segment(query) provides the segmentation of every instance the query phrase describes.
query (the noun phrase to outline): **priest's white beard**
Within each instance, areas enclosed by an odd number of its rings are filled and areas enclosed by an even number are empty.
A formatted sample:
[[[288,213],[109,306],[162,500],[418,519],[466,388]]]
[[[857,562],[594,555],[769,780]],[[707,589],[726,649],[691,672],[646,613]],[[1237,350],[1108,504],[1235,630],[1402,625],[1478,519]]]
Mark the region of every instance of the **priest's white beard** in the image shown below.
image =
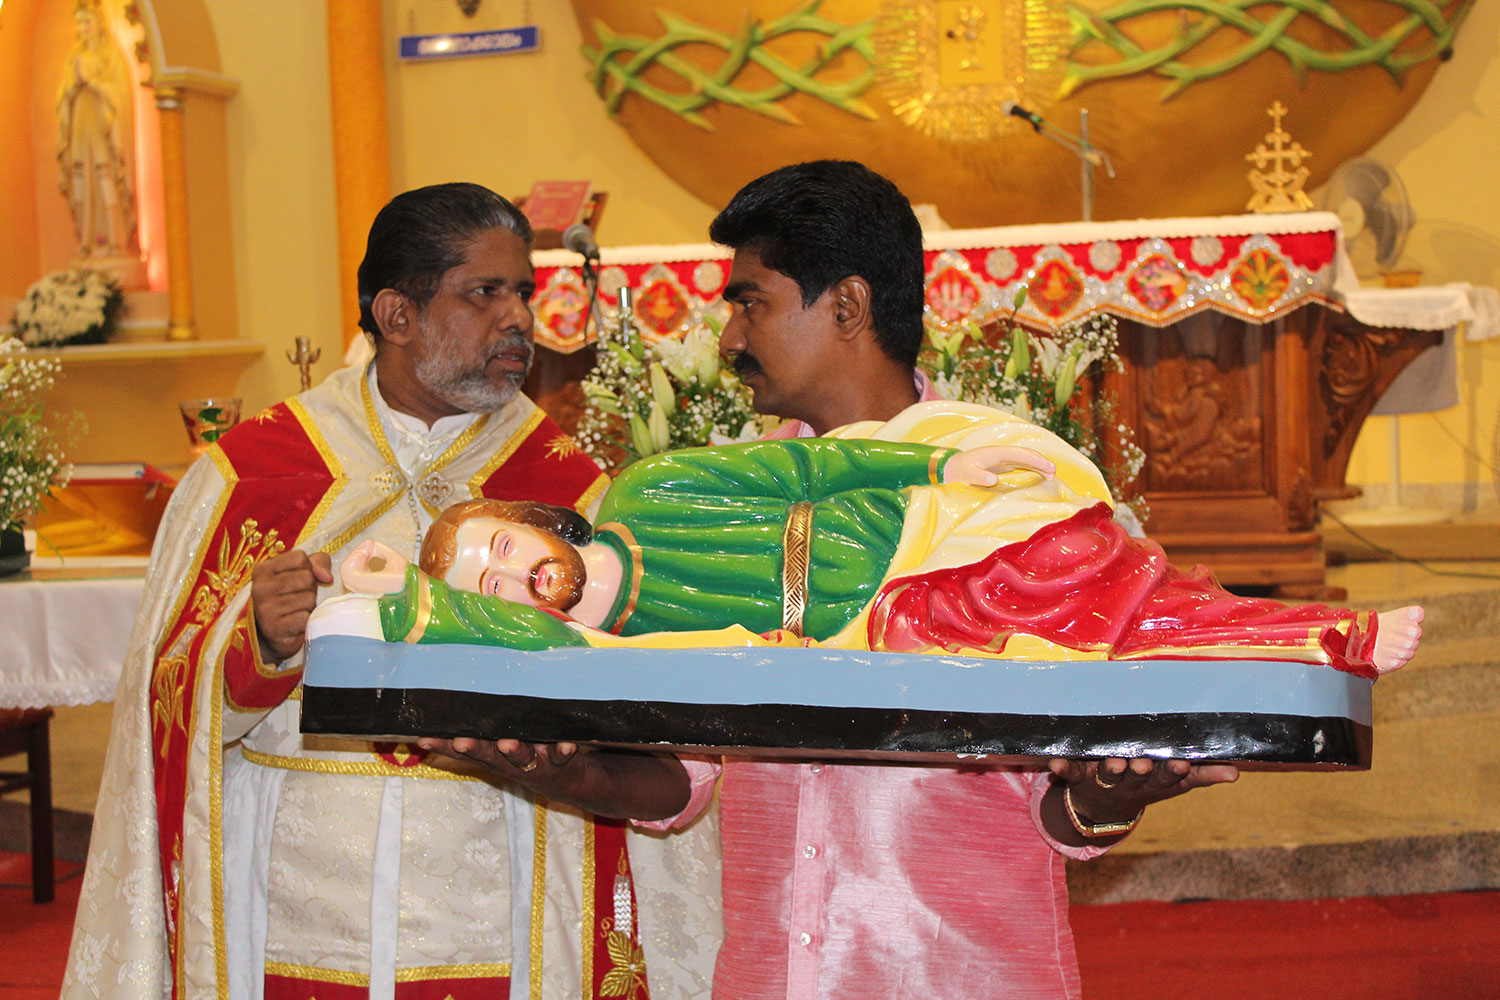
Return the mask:
[[[449,338],[429,338],[432,350],[419,356],[412,364],[419,381],[434,395],[455,408],[468,413],[486,413],[498,411],[515,398],[530,368],[534,353],[533,344],[523,336],[516,335],[501,342],[489,350],[477,365],[460,356],[459,344]],[[524,372],[507,372],[501,384],[493,382],[487,372],[487,363],[494,357],[520,349],[525,348],[527,362]]]

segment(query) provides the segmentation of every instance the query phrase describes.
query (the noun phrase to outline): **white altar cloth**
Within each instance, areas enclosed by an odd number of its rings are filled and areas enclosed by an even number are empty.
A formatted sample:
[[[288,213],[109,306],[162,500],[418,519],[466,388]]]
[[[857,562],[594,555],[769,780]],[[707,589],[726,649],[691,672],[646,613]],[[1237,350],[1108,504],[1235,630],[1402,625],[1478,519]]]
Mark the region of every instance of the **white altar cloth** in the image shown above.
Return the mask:
[[[144,581],[141,576],[81,576],[35,579],[21,577],[0,581],[0,706],[28,708],[113,701]]]

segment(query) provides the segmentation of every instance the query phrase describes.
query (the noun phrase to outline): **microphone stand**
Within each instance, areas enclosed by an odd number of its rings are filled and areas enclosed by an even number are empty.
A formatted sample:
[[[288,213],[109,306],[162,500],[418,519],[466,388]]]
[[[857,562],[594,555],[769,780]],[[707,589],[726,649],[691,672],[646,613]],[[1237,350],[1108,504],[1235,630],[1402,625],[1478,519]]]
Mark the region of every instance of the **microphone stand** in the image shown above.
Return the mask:
[[[588,299],[583,327],[584,339],[587,343],[588,324],[592,319],[597,339],[602,338],[602,324],[598,299],[599,285],[599,275],[595,259],[585,253],[581,270],[581,275],[588,293]]]
[[[1074,153],[1079,158],[1081,175],[1082,217],[1083,221],[1092,221],[1093,206],[1095,195],[1095,181],[1093,169],[1102,164],[1108,177],[1115,178],[1115,173],[1108,155],[1094,147],[1089,138],[1088,109],[1080,109],[1080,133],[1075,135],[1059,128],[1042,118],[1028,119],[1035,131]]]

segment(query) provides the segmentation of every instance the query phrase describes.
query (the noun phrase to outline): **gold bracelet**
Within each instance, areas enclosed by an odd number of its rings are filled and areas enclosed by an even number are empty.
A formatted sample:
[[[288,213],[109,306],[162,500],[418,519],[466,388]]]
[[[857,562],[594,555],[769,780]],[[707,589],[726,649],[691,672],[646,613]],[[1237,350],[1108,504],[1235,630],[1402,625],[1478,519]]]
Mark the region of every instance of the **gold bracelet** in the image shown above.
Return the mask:
[[[1096,824],[1087,823],[1080,817],[1073,804],[1071,796],[1071,783],[1064,787],[1063,797],[1065,808],[1070,821],[1077,832],[1087,838],[1098,838],[1118,836],[1130,832],[1138,824],[1144,813],[1144,808],[1129,820]]]

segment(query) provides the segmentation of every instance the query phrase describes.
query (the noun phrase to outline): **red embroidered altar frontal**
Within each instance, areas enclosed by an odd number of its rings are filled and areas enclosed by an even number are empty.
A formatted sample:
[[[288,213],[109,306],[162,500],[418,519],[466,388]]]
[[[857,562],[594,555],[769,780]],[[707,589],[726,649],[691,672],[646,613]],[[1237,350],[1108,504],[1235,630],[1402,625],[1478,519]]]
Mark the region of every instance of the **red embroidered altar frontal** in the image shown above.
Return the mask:
[[[926,298],[929,318],[945,326],[970,320],[985,324],[1009,314],[1018,288],[1025,284],[1029,293],[1016,318],[1028,326],[1051,330],[1102,312],[1161,328],[1208,309],[1260,324],[1275,320],[1312,301],[1339,307],[1334,292],[1342,248],[1341,224],[1331,212],[1267,215],[1077,223],[934,232],[926,234]],[[618,324],[619,289],[632,288],[636,322],[648,341],[681,335],[710,316],[722,321],[729,312],[720,295],[728,279],[730,252],[711,243],[601,248],[600,302],[603,323]],[[583,321],[588,301],[577,253],[555,249],[534,254],[539,289],[535,301],[538,343],[566,354],[586,344]]]

